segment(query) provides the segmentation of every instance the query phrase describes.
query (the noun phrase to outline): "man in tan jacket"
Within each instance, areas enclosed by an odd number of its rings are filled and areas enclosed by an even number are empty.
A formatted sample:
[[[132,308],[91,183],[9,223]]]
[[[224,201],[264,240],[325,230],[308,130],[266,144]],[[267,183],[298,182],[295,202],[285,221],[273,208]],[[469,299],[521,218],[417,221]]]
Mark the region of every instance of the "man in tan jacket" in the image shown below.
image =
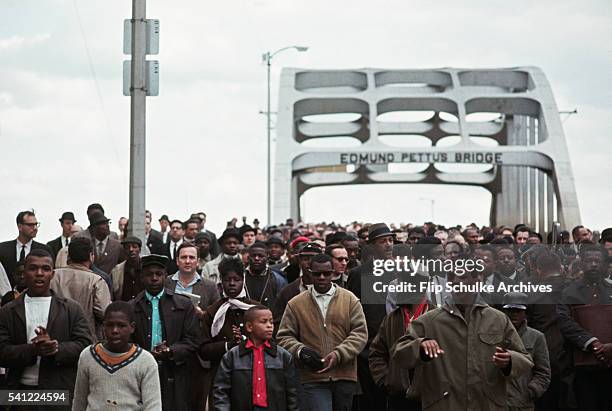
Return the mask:
[[[301,411],[350,411],[356,387],[357,377],[357,365],[356,358],[366,345],[368,334],[363,310],[359,301],[354,294],[332,283],[333,270],[331,256],[319,254],[311,258],[310,270],[313,282],[309,289],[290,300],[284,313],[277,336],[278,343],[292,354],[298,364],[302,386],[301,399]]]
[[[82,308],[86,317],[92,337],[96,340],[102,339],[102,324],[105,310],[111,301],[110,291],[104,280],[90,269],[94,259],[92,242],[86,238],[81,237],[72,239],[68,247],[68,267],[56,269],[50,286],[59,296],[72,299],[78,302]]]
[[[448,281],[453,287],[452,293],[447,297],[443,306],[427,312],[411,323],[406,334],[398,340],[392,359],[404,368],[414,369],[423,409],[433,410],[506,410],[506,382],[508,377],[515,378],[531,370],[533,363],[512,323],[503,313],[487,305],[478,294],[464,289],[458,291],[458,286],[473,286],[483,281],[482,273],[475,270],[468,270],[461,276],[448,272]],[[414,392],[414,385],[409,392]]]

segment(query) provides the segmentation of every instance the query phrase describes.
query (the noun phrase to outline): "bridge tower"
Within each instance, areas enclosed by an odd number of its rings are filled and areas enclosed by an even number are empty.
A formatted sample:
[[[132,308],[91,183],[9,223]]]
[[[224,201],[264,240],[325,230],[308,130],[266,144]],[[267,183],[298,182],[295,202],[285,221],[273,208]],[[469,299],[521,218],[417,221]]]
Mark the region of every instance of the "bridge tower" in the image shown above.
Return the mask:
[[[281,75],[274,171],[273,222],[289,217],[300,219],[299,197],[307,190],[315,187],[335,185],[396,183],[469,185],[483,187],[492,194],[490,223],[494,225],[512,225],[523,222],[544,234],[555,219],[568,229],[580,223],[580,214],[566,142],[552,90],[543,72],[535,66],[497,69],[459,69],[451,68],[416,70],[359,69],[351,70],[315,70],[285,68]],[[304,144],[307,140],[350,137],[359,145],[349,148],[312,148]],[[429,117],[421,121],[387,121],[394,113],[432,111]],[[423,167],[417,172],[389,173],[390,164],[419,163]],[[448,163],[466,165],[480,164],[484,169],[478,172],[465,172],[455,165],[450,172]],[[354,117],[348,121],[326,121],[324,117],[351,112]],[[496,113],[486,121],[479,121],[483,113]],[[410,143],[427,138],[427,146]]]

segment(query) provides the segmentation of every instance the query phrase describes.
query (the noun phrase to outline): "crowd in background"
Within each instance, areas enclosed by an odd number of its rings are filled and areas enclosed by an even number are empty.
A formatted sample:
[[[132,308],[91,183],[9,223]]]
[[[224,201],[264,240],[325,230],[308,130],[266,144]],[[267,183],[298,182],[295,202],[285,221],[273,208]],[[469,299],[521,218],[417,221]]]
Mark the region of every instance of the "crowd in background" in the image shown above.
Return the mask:
[[[114,232],[101,204],[88,206],[86,228],[78,226],[73,212],[64,212],[59,219],[58,237],[44,244],[35,241],[39,224],[33,211],[20,212],[16,218],[17,238],[0,243],[0,367],[4,367],[4,389],[66,389],[74,399],[72,409],[95,409],[105,403],[118,409],[217,410],[362,410],[463,409],[612,410],[612,228],[596,231],[579,225],[567,231],[539,233],[523,224],[496,227],[424,225],[372,223],[303,223],[288,219],[282,224],[264,227],[256,220],[232,219],[218,236],[206,228],[206,213],[196,211],[187,218],[155,218],[146,211],[144,239],[129,236],[129,221],[121,216]],[[479,259],[485,269],[462,274],[434,269],[417,273],[433,284],[547,284],[554,292],[536,295],[518,292],[486,295],[428,290],[409,302],[392,292],[373,302],[362,295],[365,279],[372,276],[375,260],[388,260],[398,256],[436,260]],[[401,280],[401,274],[390,272],[390,282]]]

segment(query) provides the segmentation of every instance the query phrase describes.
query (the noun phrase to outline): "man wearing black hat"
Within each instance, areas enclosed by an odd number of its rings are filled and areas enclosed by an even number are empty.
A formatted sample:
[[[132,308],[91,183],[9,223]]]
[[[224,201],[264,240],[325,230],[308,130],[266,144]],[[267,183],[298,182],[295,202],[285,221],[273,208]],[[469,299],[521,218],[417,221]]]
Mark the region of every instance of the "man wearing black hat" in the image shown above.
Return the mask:
[[[141,279],[141,252],[142,244],[141,240],[136,237],[128,236],[121,243],[127,258],[125,261],[115,266],[111,272],[113,291],[113,299],[116,301],[128,301],[134,298],[144,289]]]
[[[271,237],[265,242],[266,246],[268,255],[268,264],[277,270],[281,270],[288,265],[288,260],[285,251],[285,244],[281,238],[275,237]]]
[[[72,234],[72,228],[76,220],[72,212],[64,212],[59,220],[62,230],[62,234],[54,240],[48,242],[47,245],[51,250],[52,255],[54,260],[54,262],[60,249],[64,247],[69,245]]]
[[[90,225],[89,230],[92,234],[92,242],[94,243],[95,265],[101,270],[108,274],[116,265],[125,260],[125,255],[121,244],[118,240],[111,238],[109,225],[110,219],[106,218],[103,214],[97,212],[90,215]]]
[[[361,409],[376,409],[380,404],[386,404],[386,395],[373,379],[371,373],[368,360],[370,343],[376,335],[383,320],[386,315],[385,296],[381,294],[376,295],[380,300],[375,301],[371,298],[366,298],[365,303],[361,294],[361,287],[362,279],[366,277],[373,277],[374,265],[374,259],[383,260],[392,259],[395,235],[384,222],[370,225],[368,231],[368,244],[364,249],[364,254],[370,254],[374,257],[360,266],[350,271],[347,286],[361,301],[367,325],[368,335],[368,341],[366,347],[359,355],[357,361],[359,379],[362,388],[363,394],[357,397]]]
[[[551,371],[548,348],[544,334],[537,330],[528,326],[526,316],[528,297],[525,293],[511,292],[503,295],[503,310],[510,320],[517,331],[527,351],[531,355],[534,365],[530,372],[507,380],[508,404],[510,410],[533,410],[537,399],[541,397],[548,389],[551,379]]]
[[[135,330],[133,334],[133,341],[141,347],[151,352],[158,362],[162,393],[163,411],[188,411],[192,409],[191,398],[189,390],[192,367],[196,366],[195,354],[200,342],[200,327],[194,312],[193,304],[187,297],[176,294],[172,291],[164,288],[167,273],[166,268],[168,258],[160,255],[151,255],[142,257],[142,280],[145,290],[137,295],[130,303],[134,306],[135,316]]]
[[[78,237],[84,237],[88,238],[93,241],[93,229],[91,225],[91,219],[93,215],[101,213],[103,216],[105,213],[104,208],[98,203],[94,203],[89,205],[86,212],[89,222],[90,220],[90,225],[88,229],[80,231],[72,236],[75,238]],[[110,238],[118,240],[120,236],[115,232],[110,230]]]
[[[221,253],[215,258],[205,265],[202,271],[202,276],[218,283],[220,282],[218,267],[219,263],[225,258],[240,258],[239,248],[242,238],[238,229],[232,228],[227,228],[218,241],[221,247]]]
[[[293,282],[303,276],[304,272],[309,271],[310,261],[314,255],[323,253],[323,249],[318,243],[310,242],[303,242],[295,243],[296,240],[294,240],[296,250],[294,252],[297,262],[297,264],[292,263],[285,268],[284,272],[288,282]]]

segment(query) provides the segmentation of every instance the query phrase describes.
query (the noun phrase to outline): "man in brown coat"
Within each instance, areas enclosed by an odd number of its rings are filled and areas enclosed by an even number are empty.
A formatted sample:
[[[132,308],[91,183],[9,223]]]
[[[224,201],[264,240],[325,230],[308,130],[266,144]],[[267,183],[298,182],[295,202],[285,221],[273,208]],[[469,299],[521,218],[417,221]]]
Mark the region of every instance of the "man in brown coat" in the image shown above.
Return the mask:
[[[333,273],[331,257],[324,254],[312,256],[310,269],[313,285],[309,289],[290,300],[281,321],[277,339],[280,345],[291,353],[298,363],[303,391],[301,400],[302,410],[331,411],[347,411],[351,409],[353,396],[356,390],[357,374],[357,356],[365,347],[368,336],[364,313],[360,303],[353,293],[335,285],[331,280]]]
[[[50,286],[59,296],[72,299],[79,303],[88,322],[91,333],[95,340],[102,339],[102,323],[106,308],[111,302],[111,297],[109,289],[103,278],[91,271],[91,267],[94,258],[91,240],[81,237],[73,240],[68,247],[68,267],[57,269],[51,281]]]
[[[475,270],[467,270],[461,277],[450,271],[447,277],[452,289],[443,306],[428,312],[411,323],[407,333],[397,343],[393,358],[402,367],[415,370],[415,378],[419,381],[420,395],[423,409],[434,410],[506,410],[506,385],[508,376],[514,378],[530,371],[533,363],[513,325],[503,313],[487,305],[477,293],[458,287],[471,286],[483,281],[482,274]]]

